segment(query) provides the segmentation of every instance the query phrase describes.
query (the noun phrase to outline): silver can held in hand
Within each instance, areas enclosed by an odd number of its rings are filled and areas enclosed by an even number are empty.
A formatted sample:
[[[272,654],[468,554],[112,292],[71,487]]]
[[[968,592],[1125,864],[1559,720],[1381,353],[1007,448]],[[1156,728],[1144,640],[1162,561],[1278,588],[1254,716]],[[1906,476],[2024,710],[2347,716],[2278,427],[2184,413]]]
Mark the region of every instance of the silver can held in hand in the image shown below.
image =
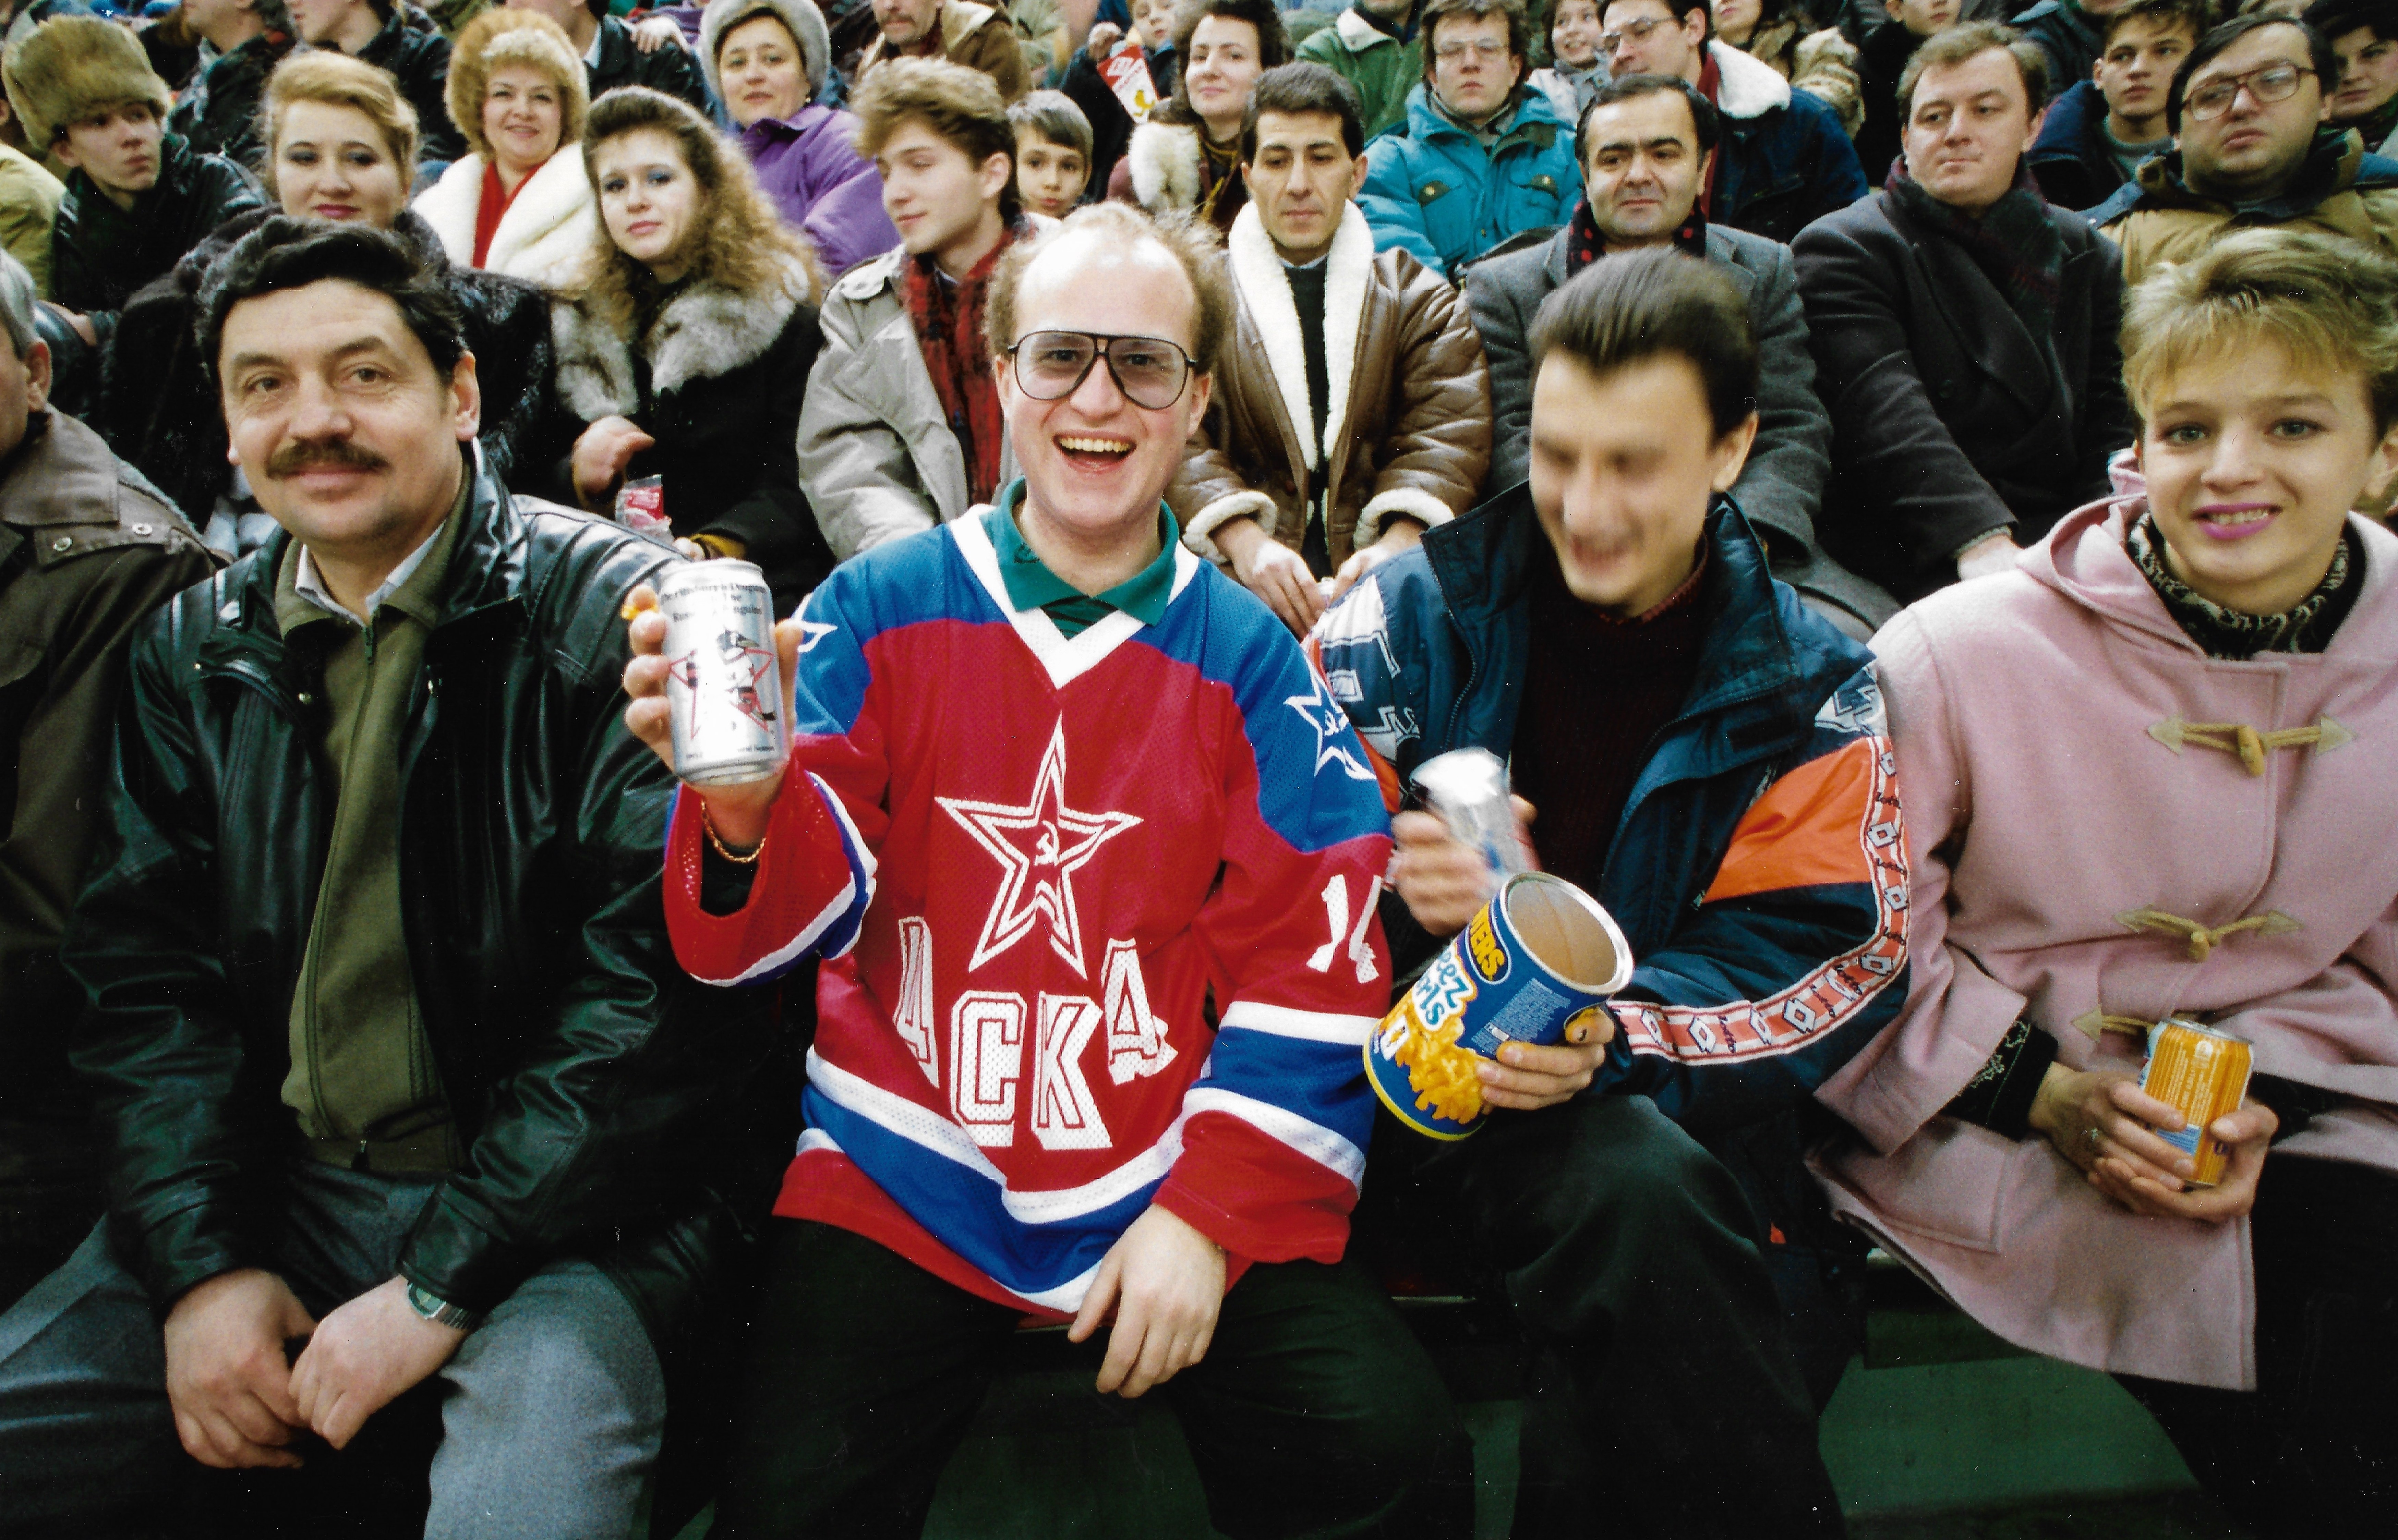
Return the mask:
[[[764,779],[781,770],[789,752],[789,710],[775,644],[773,595],[758,566],[742,560],[720,559],[673,566],[656,583],[659,609],[667,622],[664,653],[668,663],[667,691],[677,774],[694,786],[727,785]]]
[[[1493,872],[1493,891],[1509,877],[1530,869],[1512,802],[1509,776],[1505,764],[1489,750],[1476,747],[1450,751],[1424,760],[1410,777],[1428,807],[1444,821],[1454,837],[1480,852]]]

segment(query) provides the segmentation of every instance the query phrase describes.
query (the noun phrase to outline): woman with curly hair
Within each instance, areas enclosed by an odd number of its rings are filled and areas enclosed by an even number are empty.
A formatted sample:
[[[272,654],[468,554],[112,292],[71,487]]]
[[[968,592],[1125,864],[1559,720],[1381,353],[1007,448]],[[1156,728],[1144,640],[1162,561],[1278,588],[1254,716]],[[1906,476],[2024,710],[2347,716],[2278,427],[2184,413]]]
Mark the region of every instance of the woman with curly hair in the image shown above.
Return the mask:
[[[580,152],[602,223],[571,290],[552,307],[558,399],[581,424],[566,466],[573,495],[586,507],[604,508],[627,477],[662,476],[664,510],[686,556],[741,557],[761,566],[784,613],[829,570],[832,559],[799,484],[795,447],[801,404],[821,340],[816,315],[823,279],[806,238],[783,223],[743,157],[685,102],[642,87],[610,91],[592,109]]]
[[[584,64],[557,23],[529,10],[503,8],[485,11],[461,32],[452,49],[446,93],[449,114],[465,140],[470,153],[451,165],[414,203],[415,211],[436,231],[451,261],[555,287],[569,275],[597,234],[597,219],[578,142],[589,105]]]

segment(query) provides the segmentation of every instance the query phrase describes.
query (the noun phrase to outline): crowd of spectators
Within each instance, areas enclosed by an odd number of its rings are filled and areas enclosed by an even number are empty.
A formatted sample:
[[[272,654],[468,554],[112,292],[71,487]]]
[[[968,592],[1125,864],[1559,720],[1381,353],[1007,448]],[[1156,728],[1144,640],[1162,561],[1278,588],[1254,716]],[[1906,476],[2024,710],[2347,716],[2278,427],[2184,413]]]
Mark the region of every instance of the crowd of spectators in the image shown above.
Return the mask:
[[[716,1533],[910,1533],[1022,1319],[1069,1323],[1106,1393],[1159,1392],[1184,1425],[1216,1528],[1233,1536],[1469,1532],[1472,1444],[1389,1288],[1438,1276],[1505,1307],[1529,1354],[1516,1533],[1839,1533],[1816,1422],[1859,1339],[1865,1249],[1883,1246],[2011,1342],[2122,1377],[2236,1517],[2262,1534],[2378,1533],[2398,1448],[2376,1407],[2398,1358],[2398,861],[2388,842],[2398,557],[2398,0],[703,0],[640,12],[615,0],[36,0],[0,31],[0,1533],[181,1533],[196,1514],[334,1515],[359,1533],[629,1534],[718,1502]],[[1604,904],[1631,947],[1629,986],[1475,1070],[1487,1125],[1440,1145],[1375,1104],[1358,1060],[1395,998],[1462,931],[1485,975],[1491,862],[1423,805],[1415,772],[1461,748],[1507,763],[1524,854]],[[780,623],[714,648],[786,690],[743,706],[794,744],[763,780],[678,788],[658,583],[756,567]],[[2203,1186],[2138,1076],[2149,1028],[2209,1021],[2256,1052],[2248,1103],[2208,1128],[2230,1167]]]

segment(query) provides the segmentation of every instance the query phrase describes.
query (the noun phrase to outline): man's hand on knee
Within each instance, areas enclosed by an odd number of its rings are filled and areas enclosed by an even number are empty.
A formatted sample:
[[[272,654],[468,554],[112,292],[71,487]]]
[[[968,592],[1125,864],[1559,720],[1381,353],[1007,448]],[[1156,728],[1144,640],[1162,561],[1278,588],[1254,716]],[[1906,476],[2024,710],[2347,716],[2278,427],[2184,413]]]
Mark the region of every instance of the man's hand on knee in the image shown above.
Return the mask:
[[[168,1391],[180,1440],[192,1457],[220,1469],[258,1466],[296,1467],[303,1462],[285,1446],[303,1420],[296,1408],[284,1343],[313,1332],[317,1323],[281,1279],[262,1269],[247,1268],[218,1275],[187,1292],[175,1303],[164,1325]]]
[[[1074,1342],[1086,1341],[1114,1306],[1115,1319],[1096,1389],[1134,1399],[1205,1358],[1223,1302],[1227,1253],[1206,1236],[1167,1210],[1152,1205],[1125,1231],[1103,1259],[1068,1337]]]
[[[290,1388],[299,1419],[337,1450],[346,1446],[370,1415],[439,1369],[455,1353],[466,1332],[425,1319],[407,1302],[407,1279],[396,1277],[329,1313],[292,1369]]]
[[[1569,1024],[1566,1042],[1544,1046],[1512,1042],[1502,1045],[1499,1063],[1484,1062],[1476,1066],[1484,1099],[1490,1106],[1518,1110],[1535,1110],[1565,1103],[1588,1088],[1614,1034],[1614,1019],[1602,1009]]]

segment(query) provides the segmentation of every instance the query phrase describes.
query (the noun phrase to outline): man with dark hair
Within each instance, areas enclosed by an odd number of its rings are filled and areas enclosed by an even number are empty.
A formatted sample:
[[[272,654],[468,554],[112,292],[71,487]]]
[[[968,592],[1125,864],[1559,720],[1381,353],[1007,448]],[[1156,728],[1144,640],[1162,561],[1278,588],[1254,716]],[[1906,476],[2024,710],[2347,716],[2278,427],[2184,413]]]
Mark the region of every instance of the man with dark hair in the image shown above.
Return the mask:
[[[2074,81],[2049,108],[2028,162],[2045,197],[2057,207],[2077,210],[2094,209],[2133,181],[2145,162],[2172,149],[2172,135],[2166,125],[2166,102],[2176,74],[2211,22],[2211,0],[2137,0],[2104,18],[2104,45],[2091,78]]]
[[[1071,1325],[1101,1394],[1159,1395],[1184,1425],[1216,1528],[1234,1537],[1459,1536],[1472,1526],[1472,1451],[1430,1365],[1378,1287],[1342,1255],[1373,1109],[1361,1062],[1391,978],[1371,905],[1390,849],[1371,770],[1292,638],[1255,599],[1185,550],[1162,496],[1205,409],[1232,309],[1211,229],[1107,202],[1009,249],[991,290],[988,348],[1024,474],[963,519],[882,545],[838,569],[776,633],[796,703],[788,767],[764,782],[692,790],[679,805],[665,877],[677,956],[699,977],[762,981],[813,955],[823,957],[802,1137],[775,1207],[750,1387],[716,1533],[909,1536],[1026,1314]],[[663,621],[637,618],[627,726],[668,756]]]
[[[1233,342],[1217,373],[1216,391],[1167,496],[1193,550],[1219,560],[1300,636],[1360,575],[1475,502],[1489,459],[1490,406],[1484,355],[1455,289],[1404,250],[1375,251],[1372,234],[1351,200],[1365,175],[1364,135],[1354,90],[1322,64],[1294,63],[1269,72],[1258,81],[1242,142],[1249,196],[1226,242],[1237,301]]]
[[[2341,64],[2337,88],[2331,106],[2331,123],[2359,132],[2368,152],[2384,154],[2398,149],[2398,7],[2390,0],[2317,0],[2303,15],[2309,25],[2329,41]]]
[[[1815,1410],[1847,1364],[1856,1324],[1824,1306],[1839,1239],[1803,1172],[1811,1093],[1893,1016],[1906,993],[1906,845],[1869,655],[1776,583],[1732,492],[1757,428],[1758,360],[1745,298],[1720,265],[1656,248],[1596,261],[1548,299],[1534,328],[1530,477],[1369,573],[1316,631],[1323,667],[1393,789],[1435,755],[1475,746],[1502,757],[1538,817],[1523,832],[1544,869],[1582,886],[1622,924],[1637,966],[1629,985],[1555,1047],[1513,1044],[1477,1073],[1489,1119],[1470,1140],[1435,1144],[1384,1115],[1378,1122],[1360,1239],[1393,1231],[1447,1250],[1482,1290],[1504,1299],[1536,1350],[1525,1410],[1515,1534],[1839,1534],[1839,1507],[1816,1449]],[[1399,977],[1469,920],[1496,886],[1485,858],[1429,812],[1402,810],[1393,822],[1398,852],[1382,914]]]
[[[721,118],[721,114],[707,86],[704,69],[690,48],[676,41],[656,42],[639,36],[625,21],[609,13],[608,0],[505,0],[512,7],[534,11],[556,20],[584,61],[589,96],[593,101],[609,89],[626,85],[640,85],[680,99],[704,114]]]
[[[1366,133],[1369,140],[1406,118],[1408,95],[1422,75],[1422,47],[1415,14],[1418,0],[1354,0],[1332,21],[1299,44],[1294,57],[1326,66],[1347,81],[1357,94]]]
[[[2228,227],[2275,226],[2342,235],[2388,248],[2398,247],[2398,164],[2369,153],[2358,133],[2325,121],[2341,66],[2329,42],[2302,22],[2261,13],[2236,18],[2208,32],[2184,62],[2167,98],[2166,120],[2178,147],[2144,164],[2136,178],[2088,216],[2122,247],[2125,283],[2135,286],[2152,267],[2193,257]]]
[[[465,154],[465,141],[449,115],[445,99],[451,50],[447,35],[411,25],[405,0],[285,0],[299,41],[309,47],[335,49],[389,73],[417,114],[420,166],[439,167]]]
[[[1373,140],[1367,150],[1368,170],[1358,201],[1380,249],[1403,249],[1437,274],[1454,278],[1462,265],[1526,230],[1556,226],[1570,209],[1575,174],[1569,130],[1544,92],[1528,87],[1529,24],[1520,0],[1432,0],[1422,9],[1423,78],[1408,96],[1406,122]]]
[[[1022,51],[1006,10],[972,0],[873,0],[872,10],[880,32],[856,66],[855,80],[860,84],[885,60],[907,58],[944,60],[979,70],[990,77],[1006,104],[1023,96],[1030,85]]]
[[[81,1007],[81,992],[58,961],[60,941],[96,834],[126,651],[133,633],[159,604],[213,569],[196,530],[85,424],[49,406],[50,352],[36,331],[37,299],[31,277],[12,258],[0,256],[0,629],[20,648],[0,685],[0,1308],[5,1308],[71,1253],[104,1206],[103,1167],[90,1133],[91,1093],[69,1073],[65,1040]]]
[[[369,1478],[430,1493],[427,1533],[478,1533],[499,1514],[519,1533],[572,1537],[630,1533],[653,1469],[666,1412],[665,1351],[695,1331],[735,1233],[723,1194],[725,1108],[772,1038],[771,1004],[701,986],[672,965],[656,872],[673,782],[620,724],[621,603],[662,569],[659,550],[604,523],[508,495],[473,452],[481,396],[450,291],[388,233],[277,218],[245,238],[217,268],[195,330],[216,370],[235,458],[284,531],[211,583],[187,590],[135,639],[97,856],[61,953],[85,1000],[73,1062],[96,1086],[111,1179],[111,1213],[67,1263],[0,1320],[0,1508],[11,1520],[120,1533],[131,1507],[172,1500],[190,1466],[282,1470],[248,1489],[270,1506],[328,1501]]]
[[[1016,188],[1014,128],[996,87],[986,73],[943,60],[891,60],[863,83],[852,104],[860,118],[857,150],[873,160],[883,181],[883,207],[902,238],[898,248],[850,270],[832,288],[821,310],[824,344],[813,370],[798,429],[799,474],[833,555],[842,561],[889,539],[955,519],[1016,476],[1016,468],[981,339],[991,275],[1006,248],[1031,230]]]
[[[179,9],[186,24],[198,33],[213,55],[179,91],[165,126],[202,154],[219,154],[249,168],[257,169],[265,149],[259,137],[258,117],[267,77],[296,43],[290,16],[280,0],[182,0]]]
[[[1722,115],[1721,141],[1699,205],[1708,221],[1785,242],[1809,221],[1852,203],[1869,190],[1851,141],[1831,108],[1803,90],[1797,90],[1770,66],[1712,37],[1708,0],[1606,0],[1601,48],[1614,75],[1660,74],[1681,79],[1698,90]]]
[[[2080,216],[2047,206],[2019,171],[2041,107],[2043,56],[2006,27],[1976,21],[1943,33],[1919,49],[1901,83],[1906,115],[1906,172],[1880,194],[1803,230],[1793,246],[1821,392],[1833,422],[1832,477],[1824,501],[1823,537],[1830,554],[1908,602],[1949,583],[2011,568],[2021,551],[2066,513],[2108,490],[2107,461],[2131,438],[2117,340],[2123,289],[2118,252]]]
[[[264,195],[249,173],[221,156],[200,154],[163,128],[169,97],[129,30],[94,16],[67,16],[43,23],[7,49],[0,74],[31,143],[71,168],[53,227],[50,297],[70,311],[91,315],[97,343],[104,343],[114,315],[136,289],[170,270],[182,254],[227,219],[263,203]]]
[[[1760,358],[1757,436],[1732,491],[1764,546],[1775,574],[1861,639],[1896,610],[1888,596],[1820,554],[1814,525],[1829,467],[1830,422],[1814,387],[1805,318],[1788,248],[1763,237],[1708,222],[1696,206],[1718,145],[1719,114],[1678,76],[1620,76],[1596,92],[1576,136],[1584,194],[1565,229],[1536,241],[1529,236],[1470,267],[1464,288],[1472,317],[1490,360],[1494,439],[1489,486],[1495,494],[1529,475],[1533,371],[1528,337],[1548,296],[1595,261],[1628,252],[1670,246],[1718,265],[1743,294]]]

